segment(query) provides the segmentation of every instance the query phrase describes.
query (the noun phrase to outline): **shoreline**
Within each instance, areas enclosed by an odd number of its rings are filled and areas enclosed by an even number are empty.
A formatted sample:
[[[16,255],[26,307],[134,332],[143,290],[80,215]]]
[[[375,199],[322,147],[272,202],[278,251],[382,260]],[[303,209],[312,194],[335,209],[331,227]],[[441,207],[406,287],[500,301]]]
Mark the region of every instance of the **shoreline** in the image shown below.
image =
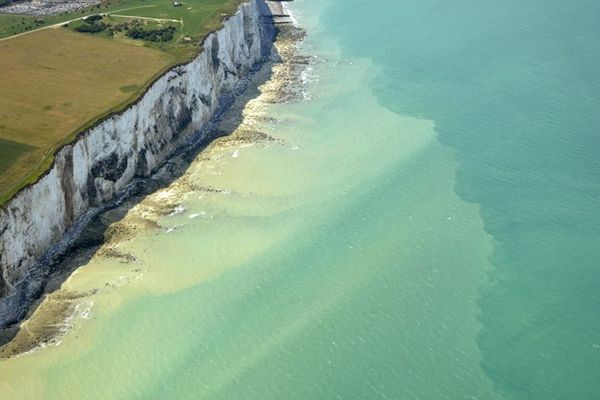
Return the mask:
[[[0,259],[0,326],[5,329],[12,327],[27,313],[20,306],[38,297],[43,291],[39,283],[54,271],[47,271],[49,265],[53,265],[74,245],[84,226],[90,223],[97,214],[128,197],[144,189],[140,187],[140,179],[153,174],[168,163],[170,159],[187,147],[194,137],[201,137],[211,125],[211,121],[218,118],[228,97],[235,95],[221,82],[212,82],[208,90],[217,93],[217,102],[212,107],[208,106],[198,111],[200,119],[210,110],[208,121],[188,121],[186,126],[180,126],[179,115],[171,116],[167,122],[180,128],[170,127],[173,132],[172,143],[163,144],[149,155],[154,158],[147,162],[148,175],[137,173],[137,163],[135,175],[123,183],[115,182],[113,191],[88,200],[65,199],[46,205],[33,204],[38,192],[47,190],[64,191],[64,178],[70,179],[72,187],[74,177],[58,177],[58,183],[56,174],[74,174],[73,169],[64,171],[65,157],[70,157],[78,146],[86,151],[88,146],[102,140],[107,140],[120,130],[127,129],[127,121],[120,124],[119,115],[123,118],[132,114],[137,119],[137,105],[152,105],[154,101],[161,101],[164,96],[174,96],[170,93],[166,94],[160,90],[170,90],[172,79],[179,79],[190,70],[201,68],[198,63],[210,56],[209,51],[224,29],[235,29],[232,25],[244,17],[244,13],[254,12],[256,25],[251,28],[261,32],[260,40],[253,46],[261,55],[248,69],[249,74],[264,60],[272,45],[272,33],[263,27],[257,16],[269,11],[264,0],[253,0],[242,3],[234,14],[226,18],[222,29],[207,36],[204,41],[207,45],[196,57],[184,66],[178,66],[168,70],[147,88],[147,92],[119,114],[107,117],[104,123],[98,122],[95,126],[80,133],[75,141],[62,147],[57,153],[52,165],[36,183],[22,189],[0,208],[0,240],[0,256],[5,253]],[[69,211],[73,222],[61,222],[59,212],[65,213],[73,207],[85,208],[81,211]],[[53,231],[39,234],[47,237],[36,237],[35,229],[49,229]],[[13,246],[26,231],[30,239]],[[214,77],[207,75],[198,85],[204,84]],[[137,121],[134,129],[129,135],[140,135],[145,133],[137,132]],[[105,123],[113,127],[114,132],[105,132]],[[75,200],[86,203],[72,205],[64,203]],[[43,211],[47,216],[41,216],[42,208],[48,209],[50,206],[59,208]],[[98,155],[93,154],[89,157],[104,157],[100,148]],[[233,80],[243,86],[244,78]],[[157,138],[161,140],[171,131],[167,131]],[[38,226],[40,216],[44,218],[43,226]],[[151,117],[160,124],[160,115]],[[56,230],[62,230],[60,237],[56,237]],[[118,156],[125,157],[129,165],[129,154]],[[154,136],[148,136],[144,140],[152,140]],[[57,163],[60,155],[61,169]],[[96,167],[83,165],[84,169]],[[145,162],[146,154],[140,153]],[[49,243],[48,235],[54,236]],[[219,64],[218,70],[225,68]],[[185,101],[182,93],[180,101]],[[92,178],[96,175],[88,171]],[[76,187],[68,190],[78,191]],[[57,194],[67,196],[66,192]],[[108,139],[101,136],[111,135]],[[52,202],[57,199],[47,199]]]
[[[281,43],[287,41],[295,43],[303,38],[301,28],[285,24],[275,39],[271,55],[259,68],[251,72],[246,82],[221,112],[216,112],[212,122],[205,128],[215,133],[202,140],[191,144],[174,155],[152,176],[136,183],[150,186],[148,193],[140,193],[135,190],[110,204],[89,221],[89,225],[95,225],[106,216],[112,222],[98,232],[89,226],[80,232],[83,242],[78,249],[71,249],[67,258],[57,261],[59,274],[49,281],[48,286],[42,295],[31,308],[20,324],[27,326],[27,334],[22,330],[5,333],[4,343],[0,347],[0,360],[18,357],[48,346],[60,344],[63,336],[71,330],[70,319],[77,310],[77,305],[90,300],[94,296],[102,293],[102,288],[86,293],[68,291],[66,294],[60,285],[93,257],[111,258],[131,267],[136,274],[143,274],[144,268],[135,257],[119,249],[117,245],[128,241],[137,234],[163,228],[148,220],[124,220],[126,213],[141,203],[149,201],[156,189],[167,187],[181,177],[192,161],[186,163],[185,159],[195,159],[205,152],[210,152],[230,143],[242,147],[259,143],[281,143],[277,139],[244,126],[245,116],[241,116],[250,101],[259,99],[266,105],[290,100],[291,89],[285,85],[294,79],[283,77],[291,72],[289,65],[294,51],[286,50]],[[163,208],[158,215],[174,215],[179,204],[170,204],[166,200],[155,206]],[[218,191],[218,188],[205,188],[206,192]],[[84,238],[91,235],[97,237],[95,241]],[[279,66],[283,72],[274,71],[274,66]],[[303,60],[297,65],[304,65],[309,61]],[[296,80],[300,81],[301,75],[298,71]],[[270,86],[264,91],[259,90],[263,86]],[[285,6],[275,10],[286,10]],[[300,101],[304,96],[297,95]],[[203,136],[198,132],[197,137]]]

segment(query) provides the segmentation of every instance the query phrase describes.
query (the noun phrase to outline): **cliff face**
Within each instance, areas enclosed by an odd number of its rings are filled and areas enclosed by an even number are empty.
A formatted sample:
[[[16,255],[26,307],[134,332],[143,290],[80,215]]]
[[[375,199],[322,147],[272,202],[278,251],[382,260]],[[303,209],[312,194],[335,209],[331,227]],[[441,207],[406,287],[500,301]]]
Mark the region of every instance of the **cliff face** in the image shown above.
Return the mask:
[[[261,13],[268,12],[263,0],[250,0],[225,22],[223,28],[207,37],[203,51],[190,63],[173,69],[156,81],[139,101],[120,114],[109,118],[80,135],[77,141],[61,149],[57,154],[53,168],[35,184],[23,190],[0,210],[0,328],[15,322],[19,317],[30,293],[41,286],[40,258],[50,249],[90,210],[110,200],[134,178],[149,175],[179,147],[183,145],[210,120],[223,97],[231,92],[255,65],[261,61],[270,47],[272,32],[269,24],[261,25]]]

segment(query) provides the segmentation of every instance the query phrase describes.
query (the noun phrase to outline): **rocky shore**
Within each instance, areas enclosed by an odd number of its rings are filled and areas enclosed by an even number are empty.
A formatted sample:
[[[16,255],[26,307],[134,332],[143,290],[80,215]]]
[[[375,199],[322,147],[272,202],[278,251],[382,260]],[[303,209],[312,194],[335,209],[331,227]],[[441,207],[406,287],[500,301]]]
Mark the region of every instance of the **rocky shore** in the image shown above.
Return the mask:
[[[272,14],[265,0],[252,0],[241,5],[237,12],[225,21],[222,29],[208,36],[205,41],[203,52],[188,64],[172,69],[154,83],[139,101],[123,112],[107,119],[83,133],[75,143],[63,147],[56,155],[54,166],[35,184],[23,190],[0,209],[0,329],[9,329],[25,316],[29,304],[43,292],[45,282],[54,272],[52,266],[79,241],[83,230],[102,211],[137,193],[147,191],[148,182],[143,181],[162,167],[174,154],[194,143],[206,141],[213,121],[245,86],[248,75],[267,59],[275,30],[273,25],[265,22]]]
[[[213,153],[246,145],[286,145],[283,141],[257,129],[257,123],[267,120],[266,107],[272,103],[303,100],[304,96],[300,85],[301,73],[311,60],[297,55],[296,43],[304,37],[304,31],[289,22],[290,18],[280,2],[268,2],[269,11],[260,13],[261,25],[277,26],[278,35],[273,48],[268,57],[262,59],[261,68],[255,68],[247,73],[247,79],[240,80],[231,91],[234,95],[227,96],[213,115],[188,141],[186,145],[176,150],[166,163],[156,169],[150,176],[138,178],[114,199],[99,207],[82,226],[62,253],[54,255],[49,263],[37,265],[47,271],[39,281],[38,298],[21,324],[13,323],[0,330],[0,359],[13,357],[41,347],[60,343],[62,336],[72,328],[72,321],[89,313],[94,297],[108,293],[128,281],[140,277],[146,269],[143,263],[120,246],[137,235],[165,229],[156,219],[177,213],[182,209],[183,193],[221,193],[223,189],[211,187],[193,187],[193,183],[186,179],[184,173],[193,160],[211,159]],[[78,292],[61,288],[61,283],[74,271],[94,257],[113,259],[123,264],[123,281],[106,283],[88,291]],[[281,16],[269,20],[271,14]],[[209,141],[221,137],[208,145]]]

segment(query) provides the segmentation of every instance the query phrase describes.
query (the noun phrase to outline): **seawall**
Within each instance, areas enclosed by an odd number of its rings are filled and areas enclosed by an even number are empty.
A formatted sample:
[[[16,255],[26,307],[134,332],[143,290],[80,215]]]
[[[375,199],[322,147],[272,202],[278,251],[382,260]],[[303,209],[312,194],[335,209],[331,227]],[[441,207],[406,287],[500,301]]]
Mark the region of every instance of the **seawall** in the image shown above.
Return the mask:
[[[0,209],[0,329],[18,322],[24,315],[31,300],[43,289],[44,281],[50,271],[43,259],[50,252],[65,251],[70,243],[64,236],[84,222],[87,215],[118,196],[136,178],[150,176],[176,151],[198,135],[213,116],[224,98],[230,95],[251,70],[268,55],[274,33],[272,24],[262,22],[270,12],[263,0],[250,0],[240,6],[237,12],[225,21],[222,28],[205,39],[202,52],[190,63],[173,68],[156,81],[138,101],[121,113],[110,117],[82,133],[74,143],[65,146],[58,151],[52,168],[36,183],[21,191]]]

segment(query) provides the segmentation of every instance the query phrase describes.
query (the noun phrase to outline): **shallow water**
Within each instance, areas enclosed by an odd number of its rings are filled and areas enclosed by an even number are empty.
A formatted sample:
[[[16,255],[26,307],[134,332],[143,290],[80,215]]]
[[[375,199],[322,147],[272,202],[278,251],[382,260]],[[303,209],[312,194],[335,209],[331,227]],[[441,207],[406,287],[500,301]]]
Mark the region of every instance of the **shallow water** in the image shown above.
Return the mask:
[[[546,4],[543,12],[531,5],[459,1],[451,7],[437,2],[380,1],[378,7],[359,1],[294,2],[294,14],[309,33],[300,50],[315,59],[304,75],[305,101],[270,105],[274,81],[263,87],[264,96],[247,104],[243,128],[206,149],[174,183],[148,197],[127,214],[124,224],[152,221],[123,243],[105,245],[131,255],[127,262],[98,254],[63,284],[62,292],[99,291],[83,298],[60,343],[0,363],[0,397],[11,399],[239,399],[466,399],[597,398],[600,393],[600,329],[598,279],[598,137],[593,135],[599,102],[597,6],[591,2]],[[244,129],[264,132],[277,140],[244,141]]]

